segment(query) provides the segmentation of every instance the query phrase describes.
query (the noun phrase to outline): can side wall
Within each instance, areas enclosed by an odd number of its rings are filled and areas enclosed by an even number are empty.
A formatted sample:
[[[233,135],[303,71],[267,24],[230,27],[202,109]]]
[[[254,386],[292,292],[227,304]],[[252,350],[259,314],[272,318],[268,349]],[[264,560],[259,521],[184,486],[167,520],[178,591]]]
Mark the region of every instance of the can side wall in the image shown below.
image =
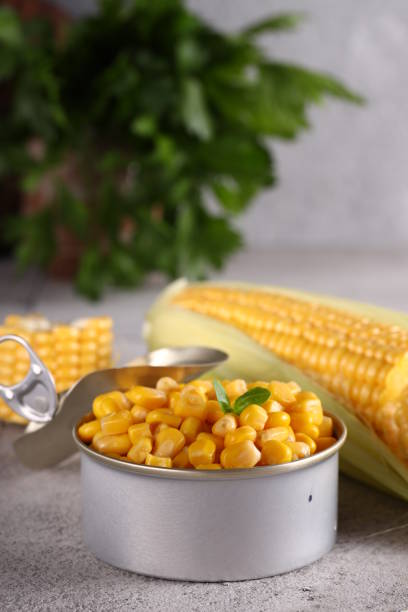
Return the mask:
[[[337,518],[338,454],[304,469],[268,477],[226,481],[210,480],[199,481],[152,478],[111,469],[81,452],[84,539],[92,552],[100,559],[115,566],[143,574],[172,579],[199,581],[226,581],[258,578],[282,573],[315,561],[332,548],[336,539]]]

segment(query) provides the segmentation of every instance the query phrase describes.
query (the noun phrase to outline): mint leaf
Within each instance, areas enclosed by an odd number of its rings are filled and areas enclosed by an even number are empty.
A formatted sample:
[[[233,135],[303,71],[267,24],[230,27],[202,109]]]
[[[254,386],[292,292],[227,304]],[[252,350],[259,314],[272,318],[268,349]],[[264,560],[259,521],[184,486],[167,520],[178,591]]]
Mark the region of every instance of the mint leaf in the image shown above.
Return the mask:
[[[268,400],[271,394],[269,390],[265,388],[261,387],[254,387],[236,399],[233,406],[233,412],[238,415],[248,406],[252,404],[256,404],[261,405]]]
[[[213,384],[215,391],[217,399],[224,413],[232,412],[233,410],[228,397],[222,385],[218,380],[214,379]]]

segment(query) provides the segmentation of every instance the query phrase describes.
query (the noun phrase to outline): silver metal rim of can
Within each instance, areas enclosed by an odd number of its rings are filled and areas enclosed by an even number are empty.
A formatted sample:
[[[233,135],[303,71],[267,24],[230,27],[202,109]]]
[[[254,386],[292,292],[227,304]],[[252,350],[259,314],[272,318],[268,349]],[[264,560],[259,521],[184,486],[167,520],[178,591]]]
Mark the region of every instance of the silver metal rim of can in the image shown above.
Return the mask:
[[[77,424],[73,429],[73,436],[78,449],[86,454],[99,463],[116,470],[135,474],[141,476],[182,480],[224,480],[269,477],[308,468],[327,459],[338,452],[345,442],[347,435],[347,430],[343,421],[331,413],[324,411],[324,415],[332,418],[337,439],[336,443],[326,449],[306,458],[287,463],[268,466],[258,466],[254,468],[211,470],[204,470],[177,468],[164,468],[135,464],[98,453],[80,440],[77,434]]]

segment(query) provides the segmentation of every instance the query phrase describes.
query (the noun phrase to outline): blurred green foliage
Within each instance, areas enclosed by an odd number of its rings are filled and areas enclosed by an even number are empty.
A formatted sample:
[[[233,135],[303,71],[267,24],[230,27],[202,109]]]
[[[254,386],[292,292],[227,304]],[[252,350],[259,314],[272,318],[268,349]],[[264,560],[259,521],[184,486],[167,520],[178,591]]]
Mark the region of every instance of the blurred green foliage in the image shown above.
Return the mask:
[[[234,34],[221,33],[190,12],[180,0],[102,0],[97,14],[71,22],[61,40],[56,40],[47,22],[22,22],[12,10],[0,7],[0,99],[7,101],[1,117],[0,144],[0,181],[10,175],[17,176],[24,190],[36,192],[44,179],[53,186],[43,209],[29,216],[12,218],[6,232],[14,242],[17,258],[23,266],[37,264],[47,267],[58,254],[57,228],[66,228],[80,244],[80,258],[76,276],[77,290],[93,299],[99,297],[105,285],[136,286],[150,271],[160,271],[171,277],[182,275],[202,279],[209,268],[220,268],[228,255],[240,247],[243,239],[233,226],[233,216],[242,211],[259,191],[275,182],[273,157],[265,142],[270,138],[294,139],[301,129],[309,128],[306,109],[327,95],[358,103],[362,99],[330,76],[268,59],[257,42],[259,35],[291,28],[300,21],[297,15],[276,15]],[[74,181],[59,170],[73,166]],[[41,144],[41,154],[34,155],[32,143]]]

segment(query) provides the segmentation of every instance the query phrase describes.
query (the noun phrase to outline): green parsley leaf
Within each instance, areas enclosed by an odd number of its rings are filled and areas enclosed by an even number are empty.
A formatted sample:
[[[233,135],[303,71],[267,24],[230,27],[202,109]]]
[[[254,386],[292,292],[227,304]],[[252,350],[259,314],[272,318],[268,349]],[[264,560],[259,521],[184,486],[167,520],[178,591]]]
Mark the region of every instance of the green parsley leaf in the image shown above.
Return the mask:
[[[265,388],[261,387],[254,387],[236,399],[233,406],[233,412],[238,415],[247,407],[252,404],[256,404],[261,405],[268,400],[271,394],[269,390]]]
[[[214,379],[213,384],[215,391],[217,399],[224,413],[232,412],[233,410],[228,397],[223,386],[218,380]]]

